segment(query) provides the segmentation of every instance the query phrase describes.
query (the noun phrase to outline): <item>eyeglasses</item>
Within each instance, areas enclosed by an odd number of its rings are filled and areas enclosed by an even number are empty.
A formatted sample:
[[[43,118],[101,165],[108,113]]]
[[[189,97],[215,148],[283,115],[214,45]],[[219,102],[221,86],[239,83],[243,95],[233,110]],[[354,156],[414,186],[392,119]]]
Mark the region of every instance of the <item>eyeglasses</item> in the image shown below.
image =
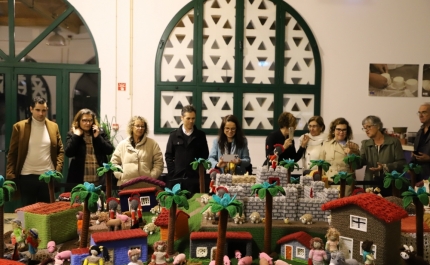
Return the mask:
[[[92,123],[93,121],[93,119],[82,119],[81,122],[86,123]]]
[[[309,130],[310,129],[314,128],[318,128],[320,126],[318,125],[308,125]]]
[[[236,128],[226,128],[223,130],[228,131],[235,132],[236,130]]]
[[[376,126],[372,124],[372,125],[365,126],[361,129],[364,131],[368,131],[367,130],[371,129],[371,127]]]
[[[336,128],[334,129],[338,132],[345,132],[348,130],[346,129]]]
[[[427,116],[428,114],[428,112],[426,111],[419,112],[418,110],[417,115],[420,116],[420,115]]]
[[[140,129],[145,129],[145,126],[141,125],[134,125],[135,128]]]

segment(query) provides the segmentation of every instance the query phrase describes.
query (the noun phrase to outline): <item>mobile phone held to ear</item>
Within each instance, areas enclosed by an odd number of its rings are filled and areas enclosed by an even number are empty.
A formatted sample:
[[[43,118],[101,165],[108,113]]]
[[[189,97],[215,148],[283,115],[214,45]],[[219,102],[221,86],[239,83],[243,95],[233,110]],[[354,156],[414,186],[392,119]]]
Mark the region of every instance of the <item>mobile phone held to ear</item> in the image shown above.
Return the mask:
[[[294,127],[289,127],[289,139],[294,139]]]

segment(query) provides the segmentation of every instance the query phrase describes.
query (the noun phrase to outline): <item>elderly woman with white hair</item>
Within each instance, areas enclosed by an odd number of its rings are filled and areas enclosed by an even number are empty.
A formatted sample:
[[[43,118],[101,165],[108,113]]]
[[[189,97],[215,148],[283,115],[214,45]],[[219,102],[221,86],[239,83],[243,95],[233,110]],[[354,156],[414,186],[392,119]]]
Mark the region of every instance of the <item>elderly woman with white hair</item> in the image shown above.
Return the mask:
[[[160,148],[157,142],[147,136],[148,132],[148,124],[145,118],[139,116],[135,116],[128,122],[128,133],[130,137],[121,141],[116,148],[112,156],[111,161],[115,166],[122,168],[123,172],[114,172],[115,177],[118,179],[118,186],[120,186],[124,183],[140,176],[145,176],[157,179],[161,174],[164,167],[163,156]]]
[[[395,170],[401,173],[406,162],[403,152],[402,146],[398,138],[392,137],[383,133],[383,124],[379,117],[375,116],[368,116],[362,120],[363,131],[368,135],[369,139],[362,141],[360,153],[362,162],[361,164],[366,167],[364,179],[366,181],[376,181],[381,191],[382,196],[391,196],[391,189],[383,189],[383,179],[385,175],[385,172],[391,172]]]

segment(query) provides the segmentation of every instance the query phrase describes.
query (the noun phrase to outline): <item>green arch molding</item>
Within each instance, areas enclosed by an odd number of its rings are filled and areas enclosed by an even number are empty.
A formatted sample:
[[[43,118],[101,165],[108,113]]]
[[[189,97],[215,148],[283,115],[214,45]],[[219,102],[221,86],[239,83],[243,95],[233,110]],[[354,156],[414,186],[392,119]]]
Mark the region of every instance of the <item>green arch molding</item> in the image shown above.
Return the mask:
[[[274,94],[273,121],[274,129],[277,128],[277,118],[283,110],[283,94],[308,94],[314,97],[314,115],[320,115],[321,102],[321,80],[322,70],[320,54],[316,40],[311,30],[301,15],[289,4],[281,0],[269,0],[276,5],[276,32],[275,57],[275,76],[273,84],[251,84],[243,83],[243,60],[234,60],[234,66],[235,70],[233,83],[206,83],[202,81],[203,43],[203,9],[205,0],[193,0],[184,6],[172,19],[163,33],[156,51],[155,70],[155,89],[154,132],[158,134],[165,134],[176,128],[163,128],[161,121],[162,91],[192,92],[193,104],[197,109],[196,125],[200,128],[202,123],[202,92],[229,92],[234,93],[233,113],[242,121],[243,111],[242,100],[244,93],[270,93]],[[166,42],[175,27],[187,13],[194,9],[194,23],[193,28],[194,32],[193,61],[193,77],[191,82],[166,82],[161,80],[162,60]],[[284,84],[285,24],[285,13],[289,13],[297,22],[304,32],[312,49],[315,70],[314,79],[314,84]],[[235,39],[235,58],[243,58],[243,51],[239,48],[244,39],[244,4],[246,0],[236,0]],[[267,135],[272,129],[244,129],[246,135]],[[209,129],[204,129],[207,134],[217,134],[218,129]],[[297,130],[296,135],[303,134],[303,130]]]

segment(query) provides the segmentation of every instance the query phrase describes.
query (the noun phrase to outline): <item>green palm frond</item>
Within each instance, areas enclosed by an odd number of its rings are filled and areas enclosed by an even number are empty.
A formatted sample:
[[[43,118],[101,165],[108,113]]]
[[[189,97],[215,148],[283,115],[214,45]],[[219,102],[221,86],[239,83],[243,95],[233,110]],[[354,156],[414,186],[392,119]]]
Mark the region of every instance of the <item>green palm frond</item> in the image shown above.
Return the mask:
[[[418,174],[421,173],[422,169],[421,165],[414,163],[410,163],[404,166],[404,172],[406,172],[410,171],[416,173],[414,174]]]
[[[209,200],[208,204],[205,206],[201,212],[202,213],[208,209],[210,206],[211,208],[211,212],[215,213],[219,212],[223,210],[227,210],[229,214],[229,216],[233,218],[236,214],[242,215],[243,211],[243,205],[240,201],[236,200],[235,201],[236,195],[232,196],[231,198],[229,193],[225,193],[222,198],[217,195],[213,195],[211,200]]]
[[[285,168],[289,171],[291,172],[295,169],[300,169],[299,165],[292,159],[283,159],[279,164],[279,165],[284,167]]]
[[[400,173],[395,170],[394,170],[390,173],[391,172],[387,172],[385,173],[384,182],[384,188],[387,188],[394,182],[395,187],[400,190],[402,188],[403,184],[409,185],[409,180],[404,177],[405,171],[402,173]]]
[[[324,160],[310,160],[311,164],[309,167],[309,168],[313,168],[314,166],[321,167],[325,172],[328,171],[331,165],[331,164],[327,162]]]
[[[97,172],[98,176],[102,176],[106,173],[110,171],[115,172],[123,172],[122,169],[114,165],[110,162],[106,163],[103,163],[103,166],[98,168],[97,167]]]
[[[102,190],[101,189],[101,184],[100,186],[96,186],[92,183],[85,182],[84,184],[79,184],[72,189],[71,194],[71,204],[75,203],[75,202],[78,197],[79,201],[83,202],[87,199],[88,210],[91,212],[96,212],[98,208],[97,202],[100,196],[103,196],[102,193],[104,194]]]
[[[15,183],[14,181],[6,180],[4,178],[1,174],[0,177],[0,206],[3,206],[5,202],[11,201],[13,193],[15,192],[17,188]]]
[[[186,190],[181,190],[180,185],[178,182],[172,189],[170,189],[166,187],[164,191],[158,193],[156,198],[164,208],[170,209],[174,202],[178,207],[182,207],[186,209],[189,209],[189,204],[187,199],[187,195],[191,193],[190,192]]]
[[[354,154],[348,154],[348,155],[344,157],[343,162],[346,164],[351,165],[351,166],[353,170],[357,169],[357,166],[358,164],[361,160],[361,156]]]
[[[256,184],[251,187],[251,192],[252,190],[251,196],[257,193],[259,198],[262,199],[266,198],[267,190],[272,196],[276,196],[279,192],[280,193],[284,195],[286,194],[283,188],[280,186],[275,182],[271,184],[267,182],[263,182],[262,184]]]
[[[197,170],[199,165],[202,164],[205,169],[207,170],[211,168],[211,163],[207,160],[203,158],[195,158],[195,161],[191,162],[190,165],[192,165],[193,170]]]
[[[45,172],[39,176],[39,181],[45,181],[43,182],[48,183],[52,180],[50,179],[57,181],[61,180],[63,177],[62,173],[55,170],[50,170]]]
[[[410,185],[408,189],[408,190],[402,193],[403,199],[403,207],[406,208],[412,203],[414,198],[418,198],[421,203],[425,206],[427,206],[429,203],[429,199],[430,193],[427,193],[425,187],[423,186],[417,189],[417,191],[415,191]]]
[[[341,180],[345,180],[348,185],[351,185],[354,179],[352,176],[354,174],[343,171],[339,171],[333,178],[333,182],[336,184],[338,184]]]

